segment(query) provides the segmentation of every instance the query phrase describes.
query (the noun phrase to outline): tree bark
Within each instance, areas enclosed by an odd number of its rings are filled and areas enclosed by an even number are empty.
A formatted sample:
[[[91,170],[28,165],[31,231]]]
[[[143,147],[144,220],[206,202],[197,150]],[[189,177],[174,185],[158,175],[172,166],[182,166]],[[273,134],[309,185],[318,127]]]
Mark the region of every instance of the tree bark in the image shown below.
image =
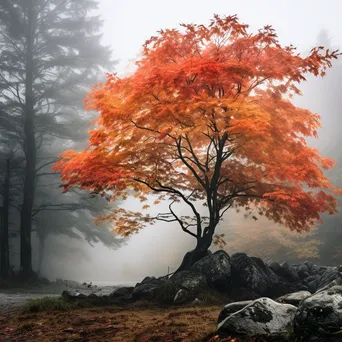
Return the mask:
[[[181,271],[188,270],[190,269],[192,265],[209,254],[209,249],[211,245],[213,238],[213,230],[212,232],[210,231],[202,237],[197,240],[197,244],[194,250],[190,251],[186,253],[179,268],[174,272],[177,273]]]
[[[2,278],[7,278],[10,274],[9,246],[9,199],[10,177],[10,162],[9,158],[6,162],[6,171],[4,183],[4,189],[3,206],[0,213],[1,217],[0,230],[1,228],[0,235],[0,248],[1,252],[0,259],[1,257],[0,268],[0,274]]]
[[[26,278],[33,274],[32,265],[32,250],[31,243],[32,217],[32,212],[35,188],[35,178],[36,174],[35,170],[36,166],[36,144],[34,128],[34,106],[33,83],[33,61],[34,13],[34,9],[32,0],[27,0],[27,16],[28,24],[26,44],[26,67],[25,72],[26,76],[25,83],[25,97],[24,120],[25,153],[26,159],[23,198],[23,202],[21,210],[21,218],[20,229],[21,237],[20,241],[21,245],[20,253],[21,271]]]

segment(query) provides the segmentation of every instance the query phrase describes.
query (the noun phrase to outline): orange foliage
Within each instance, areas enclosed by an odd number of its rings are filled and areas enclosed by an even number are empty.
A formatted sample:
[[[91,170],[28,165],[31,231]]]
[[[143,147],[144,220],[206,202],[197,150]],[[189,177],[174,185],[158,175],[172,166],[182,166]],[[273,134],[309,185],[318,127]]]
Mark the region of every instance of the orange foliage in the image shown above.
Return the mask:
[[[273,29],[268,25],[254,34],[247,32],[248,25],[240,24],[236,16],[222,17],[215,15],[210,25],[184,25],[182,30],[173,29],[161,31],[145,43],[135,74],[121,79],[114,74],[108,74],[106,83],[95,86],[86,99],[87,109],[99,111],[100,115],[90,133],[89,147],[81,152],[66,151],[53,169],[61,171],[65,191],[76,185],[116,199],[134,193],[142,202],[150,192],[161,196],[157,201],[170,200],[169,212],[152,217],[141,212],[134,212],[121,209],[99,219],[113,219],[116,232],[128,236],[149,223],[159,220],[168,222],[177,221],[184,231],[198,238],[208,234],[212,235],[225,210],[242,206],[257,210],[258,214],[297,231],[306,231],[321,219],[322,212],[336,213],[336,201],[331,192],[341,192],[331,185],[322,171],[335,165],[332,160],[320,156],[317,150],[307,146],[305,138],[316,136],[320,123],[319,115],[295,106],[291,101],[292,95],[301,93],[297,87],[308,73],[322,76],[339,53],[326,51],[321,47],[314,48],[308,57],[298,55],[293,46],[285,47],[281,46]],[[178,216],[173,207],[173,202],[181,202],[192,210],[192,217]],[[208,211],[207,218],[201,216],[196,208],[198,201],[204,202]]]

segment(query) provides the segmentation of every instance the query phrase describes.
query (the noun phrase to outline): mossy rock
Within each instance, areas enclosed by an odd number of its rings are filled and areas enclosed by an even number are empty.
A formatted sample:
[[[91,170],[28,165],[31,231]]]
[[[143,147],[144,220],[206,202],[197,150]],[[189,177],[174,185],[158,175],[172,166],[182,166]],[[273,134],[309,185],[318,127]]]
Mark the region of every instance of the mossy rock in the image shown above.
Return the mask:
[[[156,295],[155,300],[158,304],[164,304],[169,305],[173,304],[174,298],[176,294],[179,290],[180,288],[173,282],[169,280],[160,286],[158,290]]]

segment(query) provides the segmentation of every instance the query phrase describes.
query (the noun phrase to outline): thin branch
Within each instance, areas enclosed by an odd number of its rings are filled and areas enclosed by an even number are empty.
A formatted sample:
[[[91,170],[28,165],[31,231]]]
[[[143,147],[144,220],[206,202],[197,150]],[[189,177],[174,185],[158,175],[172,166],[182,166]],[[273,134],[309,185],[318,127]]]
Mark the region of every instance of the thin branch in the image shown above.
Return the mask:
[[[48,165],[50,165],[57,162],[55,161],[57,160],[55,160],[45,163],[35,170],[37,172],[41,170],[43,168]]]
[[[186,160],[186,158],[184,158],[184,156],[182,152],[182,147],[181,145],[182,137],[179,137],[177,141],[176,141],[178,153],[179,157],[181,160],[185,165],[192,173],[195,177],[196,179],[201,185],[204,189],[206,188],[206,184],[204,182],[195,170]]]
[[[48,203],[40,205],[38,208],[32,210],[32,214],[31,217],[33,217],[43,210],[47,210],[51,211],[55,210],[60,211],[66,210],[69,211],[73,211],[77,210],[82,209],[82,206],[80,204],[76,203],[72,203],[68,204],[64,203],[60,204],[53,204]]]
[[[182,193],[178,190],[171,187],[165,186],[161,184],[158,180],[156,181],[160,188],[155,187],[151,185],[147,182],[137,178],[133,178],[134,180],[147,186],[152,190],[156,192],[164,192],[172,194],[177,195],[187,204],[189,205],[193,212],[196,217],[197,223],[197,236],[200,237],[202,232],[201,227],[201,218],[195,207],[191,201]]]
[[[151,132],[160,134],[161,133],[157,130],[153,130],[153,129],[141,126],[140,126],[134,122],[132,119],[131,121],[134,125],[136,127],[143,130],[151,131]]]
[[[222,212],[219,217],[221,219],[227,210],[231,208],[232,206],[232,204],[231,204],[225,208]]]
[[[50,172],[52,173],[48,172],[46,173],[44,173],[36,174],[36,177],[38,177],[50,175],[57,175],[61,173],[59,172]]]
[[[195,163],[202,172],[205,176],[206,175],[206,171],[204,166],[199,160],[193,149],[191,142],[188,136],[189,135],[185,135],[185,138],[188,144],[189,148],[190,149],[187,149],[191,154],[193,157],[195,161]]]
[[[184,222],[175,214],[171,207],[174,202],[173,200],[173,202],[169,204],[169,209],[171,213],[175,218],[180,225],[183,231],[196,238],[197,240],[198,238],[198,236],[190,231],[184,226]]]

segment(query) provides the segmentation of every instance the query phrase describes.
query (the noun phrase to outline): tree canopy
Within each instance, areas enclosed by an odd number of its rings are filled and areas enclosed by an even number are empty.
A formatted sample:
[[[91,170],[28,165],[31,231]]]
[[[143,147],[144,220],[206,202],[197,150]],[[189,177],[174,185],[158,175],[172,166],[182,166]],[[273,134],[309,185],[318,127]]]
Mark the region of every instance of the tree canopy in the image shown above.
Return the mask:
[[[95,86],[86,99],[87,108],[100,113],[90,134],[88,148],[81,152],[65,151],[54,169],[60,169],[65,191],[75,185],[115,199],[127,197],[131,190],[143,202],[151,192],[158,195],[157,202],[168,199],[169,211],[156,216],[119,209],[102,219],[114,220],[114,230],[123,235],[129,235],[136,232],[147,224],[157,221],[177,221],[183,230],[197,239],[197,247],[204,244],[206,249],[210,246],[215,229],[226,210],[241,207],[297,231],[306,231],[321,219],[321,212],[336,213],[336,200],[333,193],[341,193],[329,181],[322,171],[335,165],[331,159],[320,156],[317,150],[307,145],[306,137],[317,137],[317,130],[320,126],[320,116],[305,109],[297,107],[290,101],[294,94],[301,94],[297,86],[309,74],[324,76],[326,70],[339,55],[338,51],[329,52],[322,47],[313,48],[306,58],[298,54],[293,46],[282,47],[272,26],[267,26],[255,33],[247,33],[248,25],[241,24],[235,16],[222,17],[215,15],[209,26],[183,23],[181,30],[171,29],[163,30],[146,42],[135,72],[123,79],[109,73],[105,83]],[[180,202],[191,209],[192,216],[178,216],[174,202]],[[207,206],[207,215],[200,215],[198,208],[199,202]]]

